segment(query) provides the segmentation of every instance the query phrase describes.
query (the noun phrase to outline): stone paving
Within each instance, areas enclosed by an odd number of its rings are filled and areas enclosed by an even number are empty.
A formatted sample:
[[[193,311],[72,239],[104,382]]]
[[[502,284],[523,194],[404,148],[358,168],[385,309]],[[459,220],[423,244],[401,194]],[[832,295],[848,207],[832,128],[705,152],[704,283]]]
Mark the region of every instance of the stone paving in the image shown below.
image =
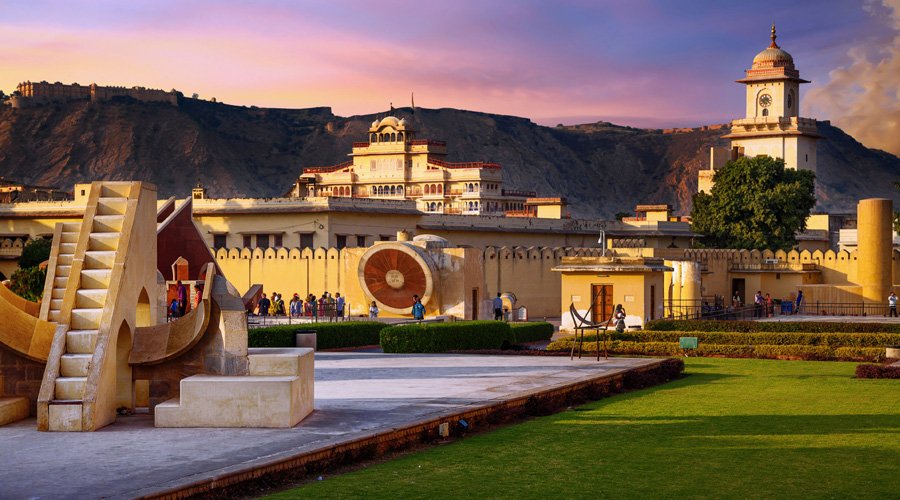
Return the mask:
[[[453,415],[480,405],[486,405],[519,396],[656,363],[657,359],[612,358],[598,362],[589,358],[572,361],[567,357],[435,355],[392,355],[372,353],[317,353],[316,358],[316,412],[292,429],[156,429],[150,415],[121,416],[116,423],[93,433],[55,433],[37,432],[34,418],[0,428],[0,498],[131,498],[165,491],[213,477],[249,469],[386,430],[401,428],[432,418]]]

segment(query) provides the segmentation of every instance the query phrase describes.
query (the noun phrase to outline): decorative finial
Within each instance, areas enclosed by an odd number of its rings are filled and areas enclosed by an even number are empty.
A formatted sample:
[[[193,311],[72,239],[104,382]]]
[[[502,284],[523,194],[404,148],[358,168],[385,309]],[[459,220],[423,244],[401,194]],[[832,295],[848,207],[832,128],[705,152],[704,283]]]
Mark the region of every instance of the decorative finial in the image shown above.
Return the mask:
[[[776,34],[776,30],[775,23],[773,22],[771,30],[771,43],[769,47],[770,48],[779,48],[779,47],[776,42],[777,35]]]

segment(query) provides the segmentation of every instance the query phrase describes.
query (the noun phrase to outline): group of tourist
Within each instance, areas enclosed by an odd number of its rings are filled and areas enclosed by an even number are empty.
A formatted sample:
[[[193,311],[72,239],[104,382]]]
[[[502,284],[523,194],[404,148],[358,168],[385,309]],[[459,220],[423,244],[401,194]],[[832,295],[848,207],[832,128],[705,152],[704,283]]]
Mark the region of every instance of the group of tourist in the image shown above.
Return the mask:
[[[321,317],[343,317],[345,310],[345,300],[340,293],[335,293],[333,297],[329,292],[325,291],[318,299],[314,294],[308,294],[305,299],[301,298],[298,293],[294,293],[289,303],[285,304],[281,294],[277,292],[272,292],[270,300],[264,292],[257,303],[255,313],[259,316],[265,317],[269,316],[276,317],[282,316],[294,318],[311,317],[314,321]]]
[[[168,308],[168,315],[170,321],[184,316],[187,312],[188,300],[188,293],[186,285],[179,279],[176,283],[175,296],[171,301]],[[195,294],[193,307],[197,307],[202,299],[202,294],[203,288],[199,285],[195,285]]]

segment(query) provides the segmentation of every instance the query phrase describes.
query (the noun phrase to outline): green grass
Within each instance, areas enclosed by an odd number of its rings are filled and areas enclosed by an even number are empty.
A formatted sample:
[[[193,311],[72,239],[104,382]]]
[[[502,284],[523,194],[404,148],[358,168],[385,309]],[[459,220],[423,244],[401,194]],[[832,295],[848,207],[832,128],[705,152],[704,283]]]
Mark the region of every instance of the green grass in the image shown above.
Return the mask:
[[[273,498],[485,498],[650,498],[666,497],[793,498],[895,497],[900,489],[900,387],[897,380],[854,380],[854,363],[702,358],[686,359],[686,377],[672,383],[595,402],[568,411],[487,432],[337,476],[331,476],[279,494]]]

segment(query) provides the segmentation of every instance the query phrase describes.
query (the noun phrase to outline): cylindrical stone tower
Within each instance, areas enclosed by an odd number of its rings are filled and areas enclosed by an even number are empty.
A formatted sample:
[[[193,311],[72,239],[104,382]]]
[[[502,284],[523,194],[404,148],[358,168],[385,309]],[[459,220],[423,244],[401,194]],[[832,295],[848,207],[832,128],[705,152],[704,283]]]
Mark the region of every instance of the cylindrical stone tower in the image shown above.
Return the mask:
[[[858,204],[857,244],[858,246],[857,273],[864,300],[868,303],[886,303],[892,284],[892,230],[893,208],[891,199],[874,198],[861,200]]]
[[[681,264],[682,290],[681,294],[682,302],[684,306],[683,313],[693,316],[699,316],[701,309],[701,280],[700,263],[693,261],[683,261]]]
[[[672,264],[673,269],[672,276],[672,303],[671,314],[677,318],[683,314],[682,293],[682,279],[681,274],[682,270],[681,261],[673,261]]]

